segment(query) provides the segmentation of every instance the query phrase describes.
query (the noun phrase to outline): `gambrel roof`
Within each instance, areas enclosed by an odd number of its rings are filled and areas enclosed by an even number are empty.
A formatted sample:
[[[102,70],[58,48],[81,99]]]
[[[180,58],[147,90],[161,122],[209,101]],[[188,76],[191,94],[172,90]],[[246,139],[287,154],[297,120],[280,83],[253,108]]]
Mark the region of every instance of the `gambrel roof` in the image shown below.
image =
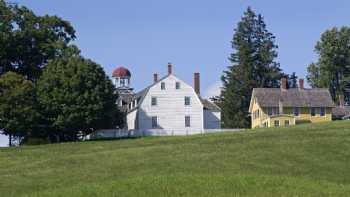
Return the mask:
[[[292,88],[288,89],[272,88],[253,88],[252,99],[254,96],[261,107],[279,107],[280,103],[285,107],[333,107],[335,106],[331,96],[328,90],[323,88],[306,89]]]
[[[135,94],[132,100],[132,101],[136,100],[142,102],[142,101],[147,94],[150,89],[155,85],[167,78],[171,75],[175,76],[173,74],[169,74],[160,79],[156,82],[152,84]],[[200,95],[197,95],[202,104],[204,109],[214,111],[221,111],[220,107],[217,106],[217,105],[210,101],[206,99],[201,98]],[[130,111],[128,112],[131,112],[137,109],[138,107],[137,105],[137,107],[133,109]]]

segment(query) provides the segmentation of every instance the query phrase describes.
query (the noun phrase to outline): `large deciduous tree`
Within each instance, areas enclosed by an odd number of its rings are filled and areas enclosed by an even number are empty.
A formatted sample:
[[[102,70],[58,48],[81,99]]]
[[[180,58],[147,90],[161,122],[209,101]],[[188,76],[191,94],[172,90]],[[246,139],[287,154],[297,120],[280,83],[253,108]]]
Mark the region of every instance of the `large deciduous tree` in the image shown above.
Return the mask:
[[[23,6],[11,5],[7,4],[4,0],[0,0],[0,75],[8,71],[16,72],[23,75],[29,79],[35,81],[38,79],[41,74],[43,68],[45,67],[49,60],[60,56],[64,50],[68,47],[71,41],[75,39],[75,31],[69,22],[62,19],[56,16],[37,16],[29,9]]]
[[[318,61],[309,65],[308,68],[308,75],[307,77],[308,81],[312,87],[316,87],[329,88],[331,94],[334,100],[336,100],[337,95],[344,95],[348,103],[350,100],[350,93],[349,91],[350,85],[350,27],[342,27],[339,29],[335,27],[326,31],[321,35],[321,39],[316,43],[315,50],[319,57]]]
[[[248,111],[252,90],[253,88],[264,87],[279,87],[279,81],[284,74],[282,73],[278,63],[274,60],[277,56],[277,46],[275,43],[275,36],[266,29],[266,25],[261,15],[256,15],[251,8],[248,8],[241,20],[238,24],[232,41],[232,47],[234,51],[231,55],[229,59],[232,63],[224,73],[222,77],[223,87],[220,97],[215,100],[219,103],[222,109],[223,126],[232,128],[241,127],[249,127],[250,123]]]
[[[78,55],[69,56],[51,61],[45,69],[42,76],[37,84],[37,88],[38,100],[42,108],[42,112],[48,125],[52,125],[47,129],[53,132],[50,135],[52,139],[57,138],[61,141],[73,141],[77,139],[79,133],[88,134],[98,129],[116,128],[117,125],[121,123],[122,119],[116,104],[117,94],[114,86],[111,81],[106,75],[101,66],[89,60],[85,59]]]
[[[35,94],[34,84],[30,81],[25,79],[24,77],[13,72],[8,72],[0,77],[0,129],[3,130],[4,134],[10,136],[10,146],[11,144],[11,137],[18,137],[20,138],[30,136],[32,135],[35,129],[37,121],[39,116],[36,109]]]

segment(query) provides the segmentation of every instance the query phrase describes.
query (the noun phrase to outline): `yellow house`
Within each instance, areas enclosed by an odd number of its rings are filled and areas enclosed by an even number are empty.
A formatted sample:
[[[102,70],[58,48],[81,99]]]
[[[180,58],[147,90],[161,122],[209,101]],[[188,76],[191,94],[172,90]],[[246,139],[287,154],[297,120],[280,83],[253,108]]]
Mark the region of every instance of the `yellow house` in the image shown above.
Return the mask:
[[[294,88],[286,89],[286,79],[281,79],[281,88],[254,88],[252,94],[249,110],[251,117],[251,124],[252,128],[267,127],[281,127],[310,122],[319,122],[332,121],[332,108],[334,107],[334,103],[328,89],[323,89],[319,88],[315,89],[305,89],[303,85],[303,80],[301,79],[299,83],[299,88]]]

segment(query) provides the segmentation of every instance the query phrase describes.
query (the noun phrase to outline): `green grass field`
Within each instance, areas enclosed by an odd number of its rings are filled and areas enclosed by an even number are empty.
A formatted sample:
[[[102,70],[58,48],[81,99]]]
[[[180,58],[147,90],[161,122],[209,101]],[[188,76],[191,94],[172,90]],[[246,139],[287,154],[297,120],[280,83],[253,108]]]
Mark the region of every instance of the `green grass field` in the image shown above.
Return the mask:
[[[324,124],[313,124],[281,129],[267,129],[185,137],[156,137],[122,140],[73,143],[0,149],[0,196],[60,196],[64,197],[75,196],[81,197],[96,196],[245,196],[350,196],[350,121],[342,121]]]

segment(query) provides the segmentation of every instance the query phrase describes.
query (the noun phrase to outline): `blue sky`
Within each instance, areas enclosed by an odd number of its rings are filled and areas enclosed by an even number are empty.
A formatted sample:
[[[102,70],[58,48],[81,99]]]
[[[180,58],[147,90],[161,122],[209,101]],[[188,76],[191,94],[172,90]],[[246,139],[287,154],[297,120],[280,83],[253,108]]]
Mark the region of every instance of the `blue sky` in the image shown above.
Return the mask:
[[[138,90],[152,83],[152,73],[157,72],[163,76],[166,72],[166,66],[168,62],[172,62],[174,66],[174,73],[192,85],[193,72],[201,72],[202,92],[205,97],[217,93],[221,73],[229,64],[228,57],[231,51],[230,41],[237,23],[248,6],[251,6],[256,13],[260,13],[264,16],[267,27],[276,37],[276,42],[279,46],[279,61],[283,70],[288,73],[295,72],[301,77],[306,76],[306,66],[317,58],[314,52],[314,47],[322,32],[331,27],[345,25],[350,27],[350,1],[344,0],[323,1],[309,0],[280,1],[276,0],[257,1],[249,0],[222,0],[218,1],[202,0],[146,0],[101,0],[97,1],[75,0],[44,1],[34,0],[16,0],[20,4],[25,5],[40,15],[48,14],[57,15],[71,22],[77,32],[76,44],[80,47],[84,56],[92,59],[103,66],[108,75],[118,66],[123,65],[131,70],[133,87]]]

